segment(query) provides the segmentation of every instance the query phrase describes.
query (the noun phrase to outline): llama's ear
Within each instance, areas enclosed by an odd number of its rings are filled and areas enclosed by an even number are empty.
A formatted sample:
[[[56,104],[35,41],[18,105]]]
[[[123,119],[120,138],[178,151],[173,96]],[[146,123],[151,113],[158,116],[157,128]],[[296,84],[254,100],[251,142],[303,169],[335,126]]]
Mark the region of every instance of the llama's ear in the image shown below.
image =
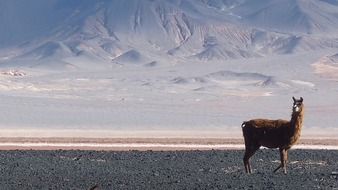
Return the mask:
[[[300,101],[303,102],[303,98],[301,97],[300,96]]]
[[[292,97],[293,101],[296,102],[296,101],[295,97]]]

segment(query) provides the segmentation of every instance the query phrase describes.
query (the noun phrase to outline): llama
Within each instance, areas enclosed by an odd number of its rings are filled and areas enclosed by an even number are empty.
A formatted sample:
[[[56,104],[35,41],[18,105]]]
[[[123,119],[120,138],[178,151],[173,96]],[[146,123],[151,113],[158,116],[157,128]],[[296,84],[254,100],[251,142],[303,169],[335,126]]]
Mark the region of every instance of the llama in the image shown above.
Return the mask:
[[[302,126],[304,110],[303,99],[302,97],[298,100],[293,97],[293,103],[291,119],[290,121],[284,120],[280,120],[256,119],[248,121],[243,122],[242,127],[243,134],[245,143],[245,153],[243,159],[246,173],[252,173],[250,164],[249,160],[261,146],[269,148],[279,148],[281,164],[273,171],[275,172],[281,168],[283,168],[285,175],[286,173],[286,164],[288,157],[288,151],[298,140],[300,136]]]

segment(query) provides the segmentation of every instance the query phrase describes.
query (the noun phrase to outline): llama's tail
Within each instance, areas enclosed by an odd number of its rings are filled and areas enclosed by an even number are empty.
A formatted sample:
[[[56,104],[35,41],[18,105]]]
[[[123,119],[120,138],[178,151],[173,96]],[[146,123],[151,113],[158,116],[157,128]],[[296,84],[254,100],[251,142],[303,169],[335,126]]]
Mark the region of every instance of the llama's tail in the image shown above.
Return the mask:
[[[242,126],[241,124],[242,132],[244,139],[245,144],[246,144],[248,140],[247,139],[247,132],[248,128],[246,127],[247,125],[247,121],[243,121]]]
[[[246,125],[247,121],[244,121],[241,126],[243,129]]]

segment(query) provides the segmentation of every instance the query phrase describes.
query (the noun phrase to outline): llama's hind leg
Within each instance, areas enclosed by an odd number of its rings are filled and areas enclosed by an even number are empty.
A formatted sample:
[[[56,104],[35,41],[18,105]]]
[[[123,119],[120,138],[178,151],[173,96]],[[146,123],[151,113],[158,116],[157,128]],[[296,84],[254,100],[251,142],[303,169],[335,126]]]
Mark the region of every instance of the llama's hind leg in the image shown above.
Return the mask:
[[[245,172],[247,173],[251,173],[251,167],[249,161],[249,157],[250,159],[249,154],[246,150],[243,160],[245,168]]]
[[[250,160],[250,159],[255,153],[259,148],[261,146],[255,145],[257,146],[246,146],[245,152],[243,160],[245,168],[246,173],[252,173],[251,169]]]

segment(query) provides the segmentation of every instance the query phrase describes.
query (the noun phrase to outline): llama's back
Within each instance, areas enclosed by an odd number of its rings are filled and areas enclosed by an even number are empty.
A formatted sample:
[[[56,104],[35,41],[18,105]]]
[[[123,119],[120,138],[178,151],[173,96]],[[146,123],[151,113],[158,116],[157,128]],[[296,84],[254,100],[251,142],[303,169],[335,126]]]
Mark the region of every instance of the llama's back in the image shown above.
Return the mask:
[[[256,119],[252,120],[243,122],[242,127],[243,134],[245,142],[245,144],[255,144],[271,148],[276,148],[283,144],[282,141],[286,141],[288,132],[287,134],[289,123],[289,121],[283,120],[275,120],[259,119]]]
[[[264,119],[255,119],[251,120],[243,122],[242,127],[255,128],[280,128],[288,125],[289,123],[289,121],[280,119],[276,120]]]

